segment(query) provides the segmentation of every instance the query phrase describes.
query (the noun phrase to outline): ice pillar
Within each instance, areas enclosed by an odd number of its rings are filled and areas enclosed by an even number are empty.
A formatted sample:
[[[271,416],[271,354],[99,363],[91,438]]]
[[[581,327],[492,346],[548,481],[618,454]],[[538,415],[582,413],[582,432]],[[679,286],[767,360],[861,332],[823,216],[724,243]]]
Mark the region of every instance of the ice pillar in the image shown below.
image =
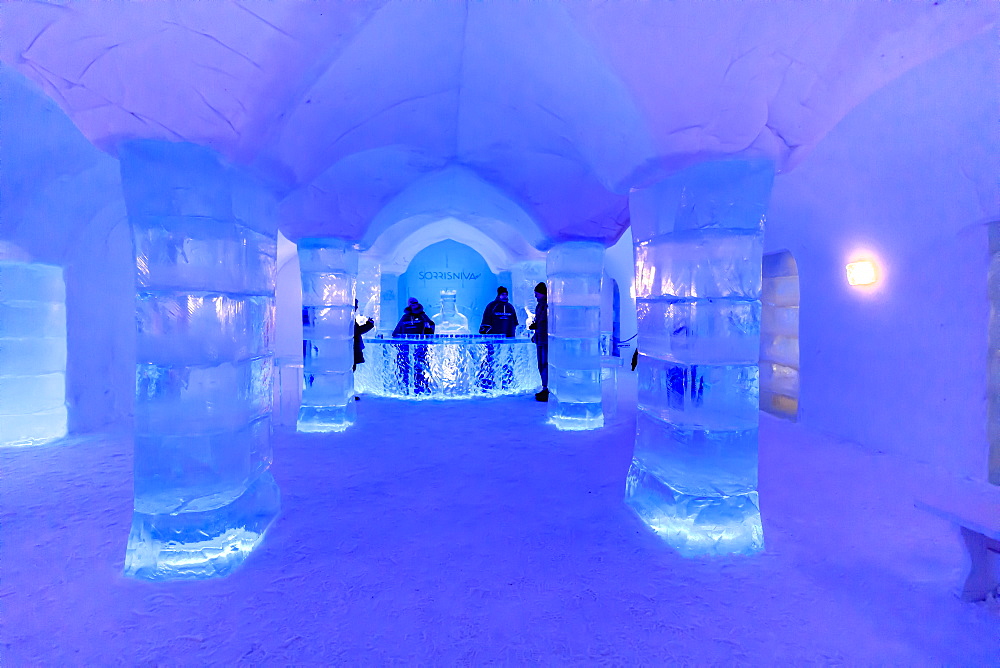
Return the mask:
[[[639,364],[639,407],[634,458],[627,477],[626,501],[653,530],[684,555],[751,553],[764,548],[757,489],[758,379],[763,218],[773,178],[773,166],[768,162],[729,161],[705,163],[689,168],[654,186],[631,193],[630,209],[635,245]]]
[[[585,430],[603,427],[600,338],[601,286],[603,271],[604,246],[596,242],[575,241],[558,244],[547,255],[549,340],[549,387],[551,393],[548,406],[549,419],[558,428],[564,430]]]
[[[125,143],[120,150],[123,186],[134,242],[136,264],[137,350],[134,461],[135,508],[125,562],[126,575],[150,580],[199,579],[228,574],[251,553],[278,512],[279,492],[271,475],[270,422],[276,245],[272,199],[246,175],[224,164],[211,150],[199,146],[152,141]]]
[[[0,446],[18,446],[39,444],[65,436],[67,432],[67,410],[65,401],[67,344],[65,300],[65,288],[62,267],[42,264],[0,260]]]
[[[358,255],[349,242],[337,239],[304,239],[299,242],[299,258],[302,277],[303,361],[304,386],[297,430],[304,432],[337,432],[346,430],[355,420],[353,365],[353,336],[355,287],[358,265]]]

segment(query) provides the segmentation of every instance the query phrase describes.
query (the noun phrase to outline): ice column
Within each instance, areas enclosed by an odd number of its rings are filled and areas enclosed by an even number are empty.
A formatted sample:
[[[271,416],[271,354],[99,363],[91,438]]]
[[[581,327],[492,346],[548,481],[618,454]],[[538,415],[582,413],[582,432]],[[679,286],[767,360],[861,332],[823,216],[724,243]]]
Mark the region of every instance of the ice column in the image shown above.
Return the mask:
[[[603,270],[604,245],[596,242],[575,241],[558,244],[547,255],[549,339],[549,386],[551,394],[548,406],[549,419],[558,428],[564,430],[585,430],[603,427],[600,333],[601,289]]]
[[[0,446],[18,446],[38,444],[65,436],[67,432],[67,411],[65,403],[67,340],[65,302],[65,288],[62,270],[59,266],[0,260]]]
[[[304,381],[302,400],[298,421],[298,430],[302,432],[337,432],[346,430],[355,420],[353,365],[353,310],[358,262],[358,255],[349,242],[330,238],[300,240],[298,249],[302,277]]]
[[[626,485],[626,501],[649,526],[683,555],[751,553],[764,548],[757,490],[758,379],[763,218],[774,172],[770,162],[708,162],[688,169],[652,187],[631,193],[630,208],[635,244],[639,363],[639,405],[635,450]]]
[[[276,240],[272,201],[248,177],[227,166],[209,149],[189,144],[137,140],[120,148],[123,187],[134,240],[136,263],[137,348],[134,481],[135,505],[125,564],[126,575],[152,580],[199,579],[227,574],[247,558],[279,511],[279,492],[270,472],[270,405],[272,377]]]

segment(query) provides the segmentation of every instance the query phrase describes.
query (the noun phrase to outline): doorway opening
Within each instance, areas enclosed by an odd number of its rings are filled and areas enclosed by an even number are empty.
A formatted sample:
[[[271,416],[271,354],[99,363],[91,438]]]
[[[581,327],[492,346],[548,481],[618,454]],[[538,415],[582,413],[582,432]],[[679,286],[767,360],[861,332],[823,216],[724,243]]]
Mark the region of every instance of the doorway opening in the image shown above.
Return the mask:
[[[762,303],[760,349],[760,409],[776,416],[795,421],[798,416],[800,374],[799,369],[799,280],[796,261],[788,250],[763,255],[762,278]]]

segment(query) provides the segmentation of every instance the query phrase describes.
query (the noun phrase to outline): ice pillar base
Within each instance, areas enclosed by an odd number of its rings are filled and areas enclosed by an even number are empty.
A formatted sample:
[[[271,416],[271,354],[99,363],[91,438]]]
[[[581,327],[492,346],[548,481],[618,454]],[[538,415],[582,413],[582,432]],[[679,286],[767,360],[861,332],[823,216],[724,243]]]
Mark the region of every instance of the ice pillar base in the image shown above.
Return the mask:
[[[728,495],[695,495],[678,492],[643,467],[637,460],[633,460],[626,480],[626,502],[645,524],[684,557],[717,556],[732,554],[754,554],[764,549],[763,532],[759,509],[757,492]]]
[[[356,421],[356,409],[353,402],[340,406],[301,406],[297,423],[297,431],[307,433],[342,432],[349,428]]]
[[[280,492],[270,472],[266,472],[255,480],[241,496],[222,507],[206,510],[158,514],[135,511],[125,559],[125,575],[146,580],[197,580],[228,575],[246,559],[261,540],[266,530],[277,516],[280,505]]]

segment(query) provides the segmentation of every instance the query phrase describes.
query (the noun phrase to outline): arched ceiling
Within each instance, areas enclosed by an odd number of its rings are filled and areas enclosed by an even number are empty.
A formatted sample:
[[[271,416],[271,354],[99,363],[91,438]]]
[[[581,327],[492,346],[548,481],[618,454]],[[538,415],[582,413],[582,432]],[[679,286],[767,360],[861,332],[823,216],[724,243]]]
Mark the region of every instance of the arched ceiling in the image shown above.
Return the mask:
[[[780,170],[791,169],[859,102],[903,72],[996,25],[998,5],[986,2],[770,1],[542,2],[443,0],[272,2],[266,0],[183,2],[11,2],[4,4],[0,58],[43,86],[94,144],[113,154],[122,139],[140,137],[207,144],[234,161],[255,167],[285,195],[282,230],[290,237],[341,236],[362,240],[388,203],[419,181],[457,167],[499,192],[538,225],[547,239],[593,238],[613,242],[627,225],[626,192],[693,162],[732,154],[772,158]],[[454,205],[431,187],[419,209],[447,216]]]

